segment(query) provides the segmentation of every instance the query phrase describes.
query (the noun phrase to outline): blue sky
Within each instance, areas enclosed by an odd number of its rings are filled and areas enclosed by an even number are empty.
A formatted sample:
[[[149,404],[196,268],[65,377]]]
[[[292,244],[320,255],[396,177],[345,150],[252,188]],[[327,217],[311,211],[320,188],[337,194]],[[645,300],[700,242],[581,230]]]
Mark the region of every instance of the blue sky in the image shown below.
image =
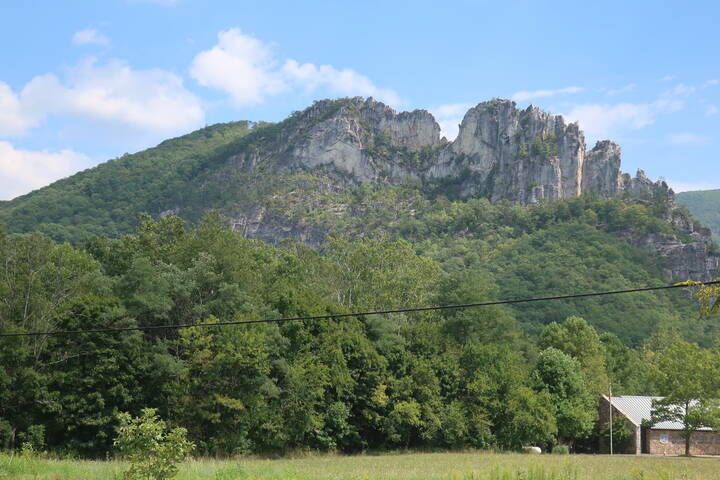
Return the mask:
[[[720,145],[720,5],[716,2],[614,2],[470,1],[436,2],[410,1],[316,2],[153,0],[111,0],[100,2],[1,2],[0,13],[0,199],[8,199],[123,153],[140,150],[207,124],[240,119],[276,121],[310,104],[314,99],[353,95],[376,96],[399,110],[425,108],[434,113],[448,137],[453,136],[466,108],[493,97],[514,98],[522,108],[531,103],[580,122],[590,147],[598,139],[610,138],[622,144],[624,170],[645,169],[652,178],[664,177],[678,190],[720,187],[718,156]]]

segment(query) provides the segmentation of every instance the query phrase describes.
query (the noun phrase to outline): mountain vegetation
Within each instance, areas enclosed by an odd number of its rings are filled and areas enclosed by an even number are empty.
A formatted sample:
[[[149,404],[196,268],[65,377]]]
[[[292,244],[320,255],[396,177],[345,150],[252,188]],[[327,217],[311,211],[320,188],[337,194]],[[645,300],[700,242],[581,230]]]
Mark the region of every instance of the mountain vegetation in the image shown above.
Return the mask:
[[[402,240],[331,238],[317,250],[292,241],[277,247],[245,238],[229,230],[217,215],[205,218],[197,228],[186,228],[178,217],[170,216],[158,221],[145,216],[135,233],[115,240],[96,236],[77,247],[55,243],[39,234],[1,237],[0,328],[3,333],[66,330],[76,333],[50,336],[0,338],[0,440],[6,448],[27,443],[80,455],[101,456],[111,450],[118,413],[154,408],[174,425],[182,425],[200,453],[284,452],[300,448],[348,451],[413,447],[517,449],[523,445],[565,443],[580,449],[593,444],[596,397],[611,378],[616,392],[651,393],[656,390],[651,352],[668,336],[683,334],[709,345],[716,339],[711,322],[697,318],[693,302],[678,292],[613,297],[602,302],[549,302],[536,311],[503,307],[358,317],[329,320],[213,327],[202,324],[223,321],[328,314],[423,305],[475,302],[507,296],[525,296],[531,287],[566,292],[607,285],[630,286],[658,280],[651,265],[636,262],[641,255],[624,253],[619,241],[579,222],[528,233],[488,252],[476,241],[430,242],[418,247]],[[152,327],[177,324],[196,324],[193,328],[94,333],[93,327]],[[538,261],[551,271],[569,268],[565,278],[536,285]],[[580,238],[564,242],[569,258],[552,253],[558,238],[573,233]],[[591,320],[564,317],[567,313],[582,313]],[[584,271],[586,284],[572,284]]]
[[[698,221],[677,204],[668,186],[639,174],[633,179],[619,171],[619,146],[604,141],[588,152],[578,127],[533,108],[519,112],[511,101],[492,100],[470,110],[454,143],[439,137],[439,128],[427,112],[396,113],[371,99],[323,101],[276,124],[233,123],[211,126],[143,152],[123,156],[0,206],[0,333],[71,331],[67,334],[0,337],[0,447],[45,449],[97,458],[112,451],[117,425],[149,408],[171,427],[181,426],[198,453],[224,455],[243,453],[282,453],[298,449],[351,452],[403,448],[520,448],[526,445],[566,445],[579,452],[597,444],[596,400],[611,380],[616,393],[655,394],[663,384],[656,353],[687,340],[709,358],[717,358],[720,335],[716,319],[701,315],[696,301],[677,290],[467,309],[353,316],[312,321],[212,326],[221,322],[322,315],[657,286],[678,280],[705,280],[716,273],[718,253]],[[118,328],[112,333],[95,331],[100,327]]]
[[[720,238],[720,190],[710,190],[706,191],[684,192],[677,195],[678,202],[687,207],[690,212],[704,224],[712,229],[715,238]]]

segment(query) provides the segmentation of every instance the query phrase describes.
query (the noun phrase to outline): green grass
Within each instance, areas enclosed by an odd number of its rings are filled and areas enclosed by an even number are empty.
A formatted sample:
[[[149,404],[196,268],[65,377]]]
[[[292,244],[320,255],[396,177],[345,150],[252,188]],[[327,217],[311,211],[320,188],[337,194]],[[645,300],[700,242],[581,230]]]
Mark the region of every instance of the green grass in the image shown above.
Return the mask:
[[[353,479],[415,480],[426,479],[491,480],[592,480],[597,479],[626,480],[669,480],[676,479],[691,480],[720,479],[720,458],[676,458],[621,456],[546,455],[536,456],[513,454],[464,453],[446,453],[422,454],[409,454],[346,456],[327,455],[280,459],[241,458],[234,460],[199,459],[186,462],[181,467],[177,480],[213,479],[218,480],[251,479],[266,480]],[[84,479],[108,479],[121,478],[126,465],[115,461],[80,461],[14,457],[0,456],[0,479],[39,480]]]

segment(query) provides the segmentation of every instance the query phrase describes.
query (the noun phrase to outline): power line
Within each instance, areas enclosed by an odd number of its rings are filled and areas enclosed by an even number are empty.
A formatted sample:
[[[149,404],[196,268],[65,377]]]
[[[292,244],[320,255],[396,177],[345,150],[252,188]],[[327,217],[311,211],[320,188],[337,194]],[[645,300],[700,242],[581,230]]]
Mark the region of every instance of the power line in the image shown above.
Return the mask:
[[[179,329],[193,327],[216,327],[270,323],[282,323],[300,321],[334,320],[352,317],[375,315],[468,309],[492,306],[522,304],[527,303],[609,296],[615,295],[677,289],[703,285],[707,286],[720,285],[720,280],[702,283],[688,282],[659,286],[584,293],[502,300],[471,303],[429,306],[344,313],[272,318],[252,320],[225,321],[208,323],[188,323],[169,325],[94,328],[90,329],[0,333],[0,337],[23,337],[46,336],[73,335],[88,333],[111,333],[133,331],[147,331],[167,329]]]

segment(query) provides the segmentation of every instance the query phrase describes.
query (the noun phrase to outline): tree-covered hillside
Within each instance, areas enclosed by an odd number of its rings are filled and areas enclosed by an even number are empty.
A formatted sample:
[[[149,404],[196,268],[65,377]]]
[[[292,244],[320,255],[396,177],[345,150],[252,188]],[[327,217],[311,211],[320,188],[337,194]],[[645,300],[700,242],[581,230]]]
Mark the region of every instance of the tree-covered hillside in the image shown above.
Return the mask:
[[[684,192],[677,195],[679,203],[686,206],[690,212],[707,226],[712,229],[716,239],[720,239],[720,190],[710,190],[708,191]]]
[[[0,337],[0,448],[16,448],[24,444],[68,454],[104,457],[111,452],[118,412],[139,413],[143,407],[156,407],[164,419],[187,428],[198,453],[225,455],[244,453],[278,453],[299,449],[353,451],[404,448],[518,448],[530,444],[550,446],[560,442],[579,450],[592,448],[606,432],[595,429],[597,395],[612,381],[616,393],[657,393],[657,355],[684,335],[712,346],[719,338],[713,321],[699,318],[694,301],[677,291],[539,304],[525,308],[496,307],[221,327],[201,326],[212,322],[345,313],[355,311],[476,302],[500,298],[662,284],[660,273],[647,257],[595,226],[608,204],[560,204],[530,211],[509,205],[494,207],[484,202],[446,207],[463,210],[430,226],[437,232],[414,245],[404,240],[332,237],[314,249],[292,240],[276,246],[244,238],[217,216],[206,217],[197,228],[187,228],[179,217],[143,218],[136,233],[116,239],[93,237],[77,247],[56,243],[38,234],[0,236],[0,333],[69,330],[77,333],[54,336]],[[187,329],[99,332],[95,328],[150,327],[177,324],[197,324]],[[478,238],[454,234],[473,225],[498,232]]]
[[[581,166],[571,160],[586,147],[578,128],[533,108],[518,112],[510,101],[488,101],[471,110],[462,146],[434,138],[439,129],[427,111],[399,114],[372,100],[346,99],[320,103],[277,124],[231,123],[209,127],[142,152],[116,159],[0,206],[0,332],[73,330],[73,335],[0,338],[0,448],[43,440],[48,447],[74,454],[104,456],[111,447],[118,412],[154,407],[172,423],[185,426],[202,453],[284,452],[296,448],[349,451],[396,448],[518,448],[523,445],[564,443],[581,449],[597,443],[595,400],[611,379],[616,392],[657,394],[654,353],[683,338],[709,347],[720,343],[717,321],[701,316],[693,298],[676,290],[488,308],[215,328],[200,325],[220,321],[329,314],[658,286],[677,280],[704,279],[716,273],[717,254],[700,225],[685,209],[677,207],[666,183],[620,174],[618,145],[602,141]],[[560,153],[576,175],[581,167],[591,176],[569,183],[560,170]],[[515,137],[473,130],[477,124],[492,127],[500,121]],[[102,327],[164,327],[149,331],[93,332]],[[578,150],[561,149],[553,127]],[[179,332],[164,325],[193,324]]]
[[[201,173],[226,148],[253,130],[263,126],[244,121],[210,126],[181,137],[165,141],[156,147],[134,154],[128,154],[62,180],[44,188],[8,202],[0,203],[0,220],[10,232],[40,231],[54,239],[76,241],[91,235],[104,235],[117,236],[132,232],[141,213],[158,214],[174,205],[183,203],[183,198]]]

